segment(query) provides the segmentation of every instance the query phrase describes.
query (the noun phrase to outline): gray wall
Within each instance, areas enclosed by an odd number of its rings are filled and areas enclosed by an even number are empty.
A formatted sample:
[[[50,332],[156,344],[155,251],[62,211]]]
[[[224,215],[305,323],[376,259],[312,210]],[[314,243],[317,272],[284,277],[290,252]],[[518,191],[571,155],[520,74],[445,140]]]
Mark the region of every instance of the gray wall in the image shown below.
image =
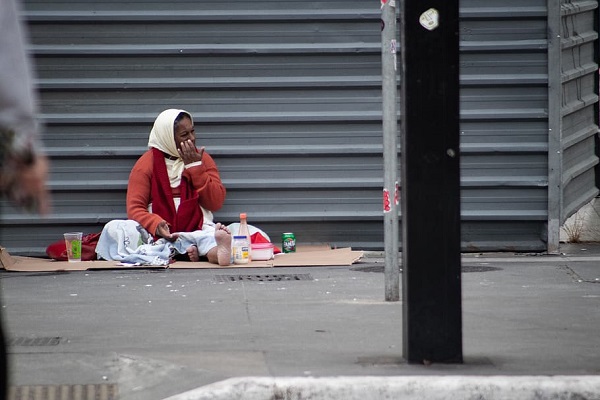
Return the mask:
[[[2,217],[3,245],[14,253],[43,253],[47,244],[60,238],[63,231],[99,232],[106,221],[125,217],[125,191],[130,168],[146,147],[148,134],[155,116],[166,107],[181,107],[195,114],[198,140],[216,159],[229,194],[225,206],[215,215],[218,221],[235,222],[239,212],[247,212],[251,223],[264,229],[276,242],[282,232],[295,231],[299,243],[322,242],[364,249],[383,249],[380,12],[378,2],[352,1],[242,1],[112,2],[27,0],[25,16],[30,26],[41,95],[41,115],[46,124],[44,140],[52,162],[51,182],[54,198],[54,215],[42,220],[18,214],[5,205]],[[597,85],[588,89],[589,76],[577,78],[573,89],[565,80],[564,93],[586,93],[588,108],[572,121],[591,132],[573,157],[549,158],[549,127],[555,115],[549,106],[549,14],[544,0],[464,0],[461,4],[461,119],[463,247],[467,251],[498,250],[545,251],[549,214],[562,219],[596,193],[593,165],[584,172],[585,178],[563,183],[558,208],[549,201],[549,167],[559,162],[558,180],[574,158],[595,159],[596,118]],[[590,68],[597,68],[595,50],[589,58]],[[568,116],[563,112],[558,123],[566,129]],[[585,1],[594,6],[587,18],[594,21],[596,1]],[[566,56],[553,56],[566,62]]]

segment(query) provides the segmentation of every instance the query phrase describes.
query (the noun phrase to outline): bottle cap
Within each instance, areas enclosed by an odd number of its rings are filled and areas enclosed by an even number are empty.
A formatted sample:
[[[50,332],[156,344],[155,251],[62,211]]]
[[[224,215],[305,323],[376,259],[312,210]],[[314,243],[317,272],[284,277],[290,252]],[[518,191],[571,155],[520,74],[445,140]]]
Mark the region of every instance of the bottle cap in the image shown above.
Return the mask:
[[[247,214],[245,213],[240,213],[240,219],[242,219],[247,218]]]

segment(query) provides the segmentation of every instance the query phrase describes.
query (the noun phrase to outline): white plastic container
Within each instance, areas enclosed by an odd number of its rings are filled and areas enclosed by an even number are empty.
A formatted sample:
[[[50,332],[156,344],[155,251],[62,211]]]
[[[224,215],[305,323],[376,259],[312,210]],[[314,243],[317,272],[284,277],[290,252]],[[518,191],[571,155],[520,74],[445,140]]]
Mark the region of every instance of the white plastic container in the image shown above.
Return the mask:
[[[234,264],[248,264],[250,260],[249,257],[250,256],[249,251],[249,244],[246,236],[234,236],[232,246],[233,260]]]
[[[254,261],[263,261],[270,260],[274,258],[274,252],[272,243],[255,243],[251,245],[251,259]]]

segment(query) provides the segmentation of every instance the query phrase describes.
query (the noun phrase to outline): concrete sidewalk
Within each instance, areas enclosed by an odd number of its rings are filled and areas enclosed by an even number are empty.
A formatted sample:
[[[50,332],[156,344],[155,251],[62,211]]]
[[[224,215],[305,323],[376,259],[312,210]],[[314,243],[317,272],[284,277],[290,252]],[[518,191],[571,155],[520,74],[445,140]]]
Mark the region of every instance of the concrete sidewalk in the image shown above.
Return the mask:
[[[268,269],[103,271],[68,273],[2,273],[4,326],[11,340],[13,400],[24,398],[22,393],[53,389],[98,391],[97,398],[140,399],[269,398],[362,398],[453,398],[448,391],[491,398],[600,398],[600,245],[563,245],[560,256],[524,254],[464,254],[463,259],[463,330],[464,364],[411,365],[402,359],[402,303],[384,301],[383,259],[370,257],[351,267],[317,267]],[[303,390],[306,395],[290,390],[290,383]],[[439,388],[446,397],[437,397],[430,391]],[[377,387],[381,397],[367,397]],[[407,397],[407,387],[415,389],[413,397]],[[230,397],[216,397],[215,388]],[[322,387],[344,391],[317,391]]]

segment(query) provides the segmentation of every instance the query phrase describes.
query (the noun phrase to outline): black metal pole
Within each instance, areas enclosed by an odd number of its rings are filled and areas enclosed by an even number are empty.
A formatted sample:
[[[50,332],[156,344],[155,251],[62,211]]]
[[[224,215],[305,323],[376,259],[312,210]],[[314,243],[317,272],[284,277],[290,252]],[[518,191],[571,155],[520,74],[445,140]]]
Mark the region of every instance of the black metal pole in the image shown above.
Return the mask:
[[[400,13],[402,72],[402,151],[403,307],[403,337],[404,357],[411,363],[447,362],[462,363],[461,251],[460,224],[459,114],[459,73],[458,0],[403,0]]]

